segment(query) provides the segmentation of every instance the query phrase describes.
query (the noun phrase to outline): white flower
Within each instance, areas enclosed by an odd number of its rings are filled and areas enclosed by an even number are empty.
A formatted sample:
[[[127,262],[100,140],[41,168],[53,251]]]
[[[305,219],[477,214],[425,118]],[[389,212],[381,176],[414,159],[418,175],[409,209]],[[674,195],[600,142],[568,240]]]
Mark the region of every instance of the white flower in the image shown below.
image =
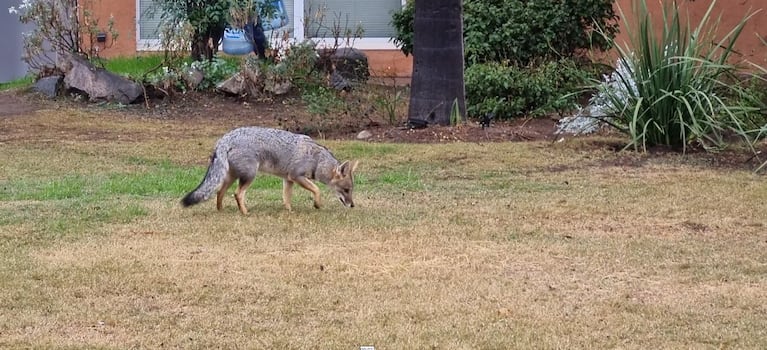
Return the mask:
[[[12,6],[8,8],[9,14],[17,14],[19,13],[17,9],[13,6]]]

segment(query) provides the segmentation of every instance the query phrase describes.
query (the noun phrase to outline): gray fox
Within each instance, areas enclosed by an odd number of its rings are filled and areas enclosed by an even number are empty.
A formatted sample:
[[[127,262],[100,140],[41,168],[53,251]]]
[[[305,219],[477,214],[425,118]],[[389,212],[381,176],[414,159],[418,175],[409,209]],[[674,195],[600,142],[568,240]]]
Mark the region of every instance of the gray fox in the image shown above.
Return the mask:
[[[326,184],[346,207],[355,207],[352,197],[353,187],[353,173],[358,163],[347,161],[340,163],[328,149],[318,144],[308,136],[297,134],[282,130],[256,127],[241,127],[228,132],[217,141],[206,174],[198,187],[183,198],[181,202],[184,208],[209,199],[212,194],[217,191],[217,209],[221,211],[223,196],[236,179],[240,182],[234,196],[241,212],[247,214],[244,193],[259,171],[283,177],[283,202],[286,209],[291,210],[292,185],[296,183],[313,193],[314,208],[321,208],[320,190],[311,180],[316,180]]]

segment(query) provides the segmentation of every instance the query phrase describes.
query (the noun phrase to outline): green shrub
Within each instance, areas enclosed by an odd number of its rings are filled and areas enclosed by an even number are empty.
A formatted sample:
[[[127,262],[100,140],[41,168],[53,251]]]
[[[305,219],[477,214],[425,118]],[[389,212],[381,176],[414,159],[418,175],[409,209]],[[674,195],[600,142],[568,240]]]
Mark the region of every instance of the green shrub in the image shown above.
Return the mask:
[[[202,91],[215,89],[217,84],[229,78],[239,71],[239,61],[235,58],[228,57],[224,58],[215,55],[212,60],[194,61],[189,66],[202,72],[203,78],[202,82],[197,86],[197,90],[202,90]]]
[[[154,0],[150,12],[159,12],[161,20],[161,30],[166,34],[177,34],[178,29],[187,24],[192,28],[190,32],[182,31],[184,38],[179,38],[172,43],[161,39],[161,44],[165,51],[175,51],[180,40],[184,42],[183,49],[189,49],[193,60],[197,61],[205,59],[212,60],[218,51],[217,45],[208,45],[210,41],[217,43],[221,39],[232,1],[228,0]]]
[[[317,86],[303,91],[301,96],[303,101],[306,105],[307,110],[314,115],[327,116],[335,112],[343,106],[343,101],[338,96],[332,88],[321,86]]]
[[[180,91],[187,91],[187,84],[184,79],[184,75],[191,69],[199,70],[202,74],[203,80],[196,86],[196,90],[201,91],[209,91],[214,90],[217,84],[227,79],[236,73],[239,69],[240,62],[238,58],[228,56],[224,57],[214,56],[211,60],[195,61],[188,59],[177,61],[162,61],[159,70],[157,66],[150,68],[146,73],[146,83],[165,89],[171,88]]]
[[[542,64],[537,67],[528,67],[522,68],[506,64],[496,63],[475,64],[467,68],[465,72],[465,79],[467,106],[469,116],[477,117],[492,113],[499,119],[505,119],[528,115],[539,116],[556,111],[572,109],[578,96],[570,92],[581,89],[585,85],[592,73],[579,67],[571,60],[563,59]]]
[[[728,63],[732,48],[749,17],[744,18],[721,39],[718,34],[719,19],[712,20],[711,13],[716,1],[712,1],[707,12],[695,28],[686,23],[685,17],[672,2],[662,12],[663,30],[656,34],[645,0],[636,0],[634,4],[635,21],[625,20],[625,27],[630,36],[627,46],[618,46],[620,69],[616,70],[612,84],[602,83],[596,86],[608,111],[613,114],[608,121],[611,125],[628,134],[635,149],[645,149],[649,146],[666,145],[684,151],[692,144],[714,149],[725,147],[734,134],[749,144],[764,136],[758,132],[759,114],[759,97],[738,76],[738,68]]]
[[[292,44],[288,47],[281,62],[284,66],[284,72],[288,77],[295,87],[301,90],[310,89],[324,84],[324,78],[321,71],[318,69],[317,64],[319,57],[315,48],[316,45],[310,41],[305,41],[300,43]]]
[[[530,62],[562,57],[576,57],[590,49],[604,50],[609,48],[618,29],[617,18],[613,9],[614,0],[569,0],[547,1],[503,0],[464,0],[464,31],[465,59],[468,64],[509,61],[526,67]],[[402,11],[393,15],[392,23],[396,31],[393,40],[406,55],[412,53],[413,34],[414,2],[410,0]],[[600,28],[606,36],[592,35],[595,28]]]

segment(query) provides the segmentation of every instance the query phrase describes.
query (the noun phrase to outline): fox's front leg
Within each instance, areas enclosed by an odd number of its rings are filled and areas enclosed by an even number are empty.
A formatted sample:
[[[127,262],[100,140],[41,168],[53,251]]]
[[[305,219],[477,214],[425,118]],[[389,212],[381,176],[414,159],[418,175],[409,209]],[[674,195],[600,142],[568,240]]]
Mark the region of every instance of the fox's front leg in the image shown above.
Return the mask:
[[[297,183],[302,187],[309,191],[313,194],[314,207],[318,209],[321,207],[320,192],[319,188],[312,181],[305,177],[302,176],[300,177],[289,179]]]
[[[287,179],[283,179],[283,202],[286,209],[286,210],[291,211],[291,207],[292,189],[294,182]]]

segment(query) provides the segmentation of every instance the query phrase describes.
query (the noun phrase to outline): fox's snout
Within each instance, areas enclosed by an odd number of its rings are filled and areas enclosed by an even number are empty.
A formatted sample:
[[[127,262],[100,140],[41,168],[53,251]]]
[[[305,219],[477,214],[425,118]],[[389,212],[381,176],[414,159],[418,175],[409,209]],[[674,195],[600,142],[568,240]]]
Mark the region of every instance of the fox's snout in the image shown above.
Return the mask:
[[[349,207],[352,208],[355,206],[353,200],[344,196],[341,194],[339,194],[338,197],[341,202],[345,207]]]

